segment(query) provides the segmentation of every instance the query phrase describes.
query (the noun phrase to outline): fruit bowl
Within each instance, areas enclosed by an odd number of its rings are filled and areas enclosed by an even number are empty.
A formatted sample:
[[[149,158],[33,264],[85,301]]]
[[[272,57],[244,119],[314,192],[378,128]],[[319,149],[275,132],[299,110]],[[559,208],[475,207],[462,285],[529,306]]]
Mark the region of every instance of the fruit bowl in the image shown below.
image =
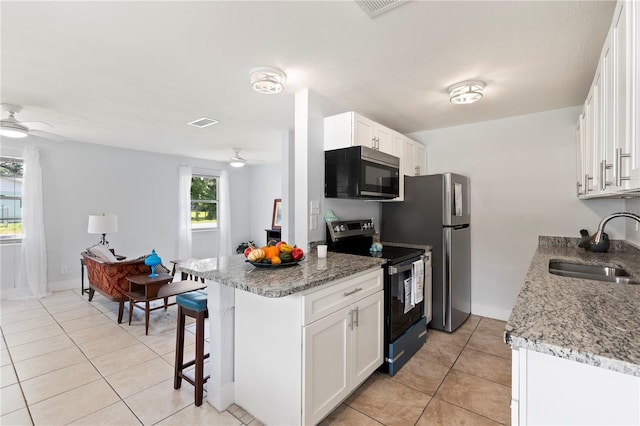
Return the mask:
[[[286,263],[274,264],[258,262],[253,262],[247,259],[246,258],[245,262],[249,263],[255,267],[262,268],[270,268],[287,267],[296,265],[300,262],[305,259],[304,255],[302,258],[297,261],[287,262]]]

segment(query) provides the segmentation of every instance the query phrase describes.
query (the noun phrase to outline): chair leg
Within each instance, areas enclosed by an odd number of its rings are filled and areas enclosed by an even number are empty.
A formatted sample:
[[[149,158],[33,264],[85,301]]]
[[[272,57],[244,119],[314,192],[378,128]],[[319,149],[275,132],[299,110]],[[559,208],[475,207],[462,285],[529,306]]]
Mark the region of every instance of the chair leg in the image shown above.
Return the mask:
[[[95,293],[95,290],[93,288],[89,288],[88,290],[89,294],[88,301],[91,302]]]
[[[118,324],[121,324],[123,315],[124,305],[124,299],[121,299],[119,302],[118,322]]]
[[[129,301],[129,326],[131,325],[133,309],[134,307],[134,303],[132,298],[130,296]]]
[[[145,304],[145,335],[148,335],[149,324],[150,306],[149,301],[146,301]]]
[[[181,387],[184,353],[184,337],[185,317],[182,310],[182,306],[178,306],[178,318],[177,322],[176,345],[176,352],[174,368],[174,389],[178,389]]]
[[[168,297],[164,297],[164,309],[166,312],[168,305]]]
[[[204,321],[205,313],[204,312],[198,312],[196,318],[196,345],[195,382],[195,405],[198,406],[202,405],[203,399],[204,371]]]

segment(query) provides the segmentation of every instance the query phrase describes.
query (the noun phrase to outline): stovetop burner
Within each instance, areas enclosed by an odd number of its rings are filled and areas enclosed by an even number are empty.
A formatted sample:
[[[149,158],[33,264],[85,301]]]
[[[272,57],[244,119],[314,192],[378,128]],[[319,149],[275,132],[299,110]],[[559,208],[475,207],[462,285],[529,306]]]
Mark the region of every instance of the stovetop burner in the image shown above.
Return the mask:
[[[419,256],[425,251],[421,249],[396,246],[383,246],[382,252],[372,252],[369,250],[373,242],[373,235],[375,232],[372,221],[366,220],[357,220],[333,222],[327,224],[327,242],[329,251],[365,256],[380,257],[388,260],[388,264],[396,264]]]

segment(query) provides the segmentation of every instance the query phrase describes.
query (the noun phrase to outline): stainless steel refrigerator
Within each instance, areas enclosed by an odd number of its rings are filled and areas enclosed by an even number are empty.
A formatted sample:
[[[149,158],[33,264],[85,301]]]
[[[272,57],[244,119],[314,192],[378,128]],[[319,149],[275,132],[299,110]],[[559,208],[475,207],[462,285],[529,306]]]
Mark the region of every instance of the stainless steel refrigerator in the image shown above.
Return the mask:
[[[382,204],[381,229],[381,241],[417,244],[427,244],[432,246],[433,284],[432,290],[433,318],[429,324],[431,328],[452,332],[466,320],[471,310],[470,222],[469,199],[469,178],[458,174],[446,173],[424,176],[405,176],[404,202],[386,203]]]

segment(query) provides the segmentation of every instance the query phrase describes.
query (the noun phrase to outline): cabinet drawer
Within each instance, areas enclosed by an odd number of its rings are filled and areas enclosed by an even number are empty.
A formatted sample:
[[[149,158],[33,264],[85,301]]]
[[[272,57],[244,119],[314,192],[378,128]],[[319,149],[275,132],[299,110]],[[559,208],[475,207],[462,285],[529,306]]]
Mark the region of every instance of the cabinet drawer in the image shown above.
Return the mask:
[[[309,290],[309,292],[302,295],[303,299],[303,325],[307,325],[363,298],[375,292],[383,289],[383,269],[378,269],[366,271],[360,274],[336,281],[327,286],[322,286],[316,289]]]

